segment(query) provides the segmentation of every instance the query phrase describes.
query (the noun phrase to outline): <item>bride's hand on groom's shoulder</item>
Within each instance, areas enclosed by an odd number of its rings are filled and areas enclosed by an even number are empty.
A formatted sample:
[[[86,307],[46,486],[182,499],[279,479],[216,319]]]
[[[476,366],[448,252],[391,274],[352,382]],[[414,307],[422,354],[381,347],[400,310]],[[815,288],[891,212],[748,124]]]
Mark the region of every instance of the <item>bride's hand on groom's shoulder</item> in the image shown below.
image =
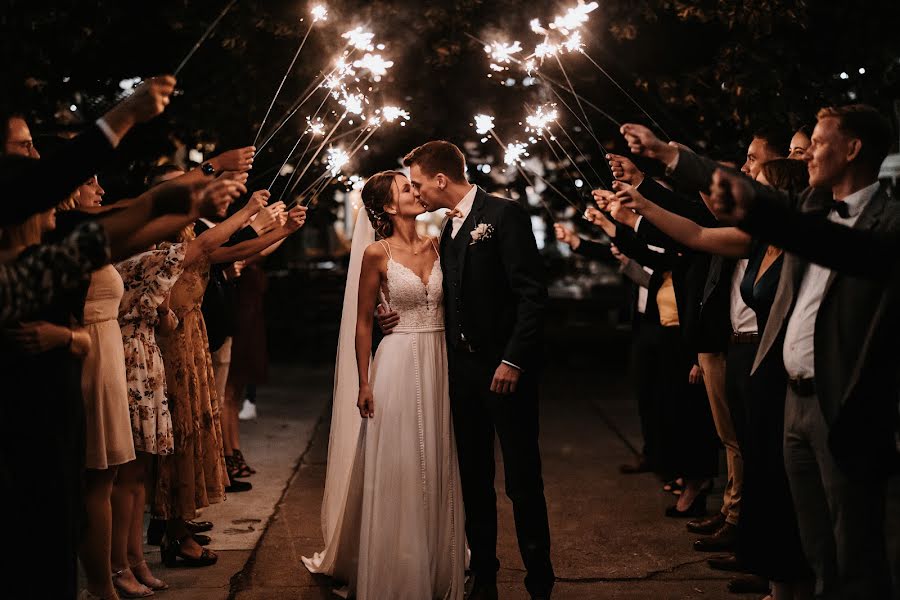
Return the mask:
[[[375,414],[375,405],[373,395],[370,387],[368,383],[361,385],[358,397],[357,405],[362,418],[374,418]]]
[[[378,304],[376,308],[376,321],[380,330],[381,330],[384,335],[390,335],[399,322],[399,316],[397,312],[393,311],[388,311],[382,304]]]

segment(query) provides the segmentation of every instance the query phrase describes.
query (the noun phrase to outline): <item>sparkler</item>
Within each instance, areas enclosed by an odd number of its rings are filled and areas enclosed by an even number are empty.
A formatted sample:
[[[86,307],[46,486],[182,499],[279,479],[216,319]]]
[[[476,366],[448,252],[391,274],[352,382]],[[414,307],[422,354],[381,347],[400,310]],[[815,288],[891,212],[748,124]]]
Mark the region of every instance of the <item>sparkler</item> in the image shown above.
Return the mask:
[[[330,172],[333,177],[337,175],[349,161],[350,158],[346,151],[340,148],[329,148],[327,151],[327,160],[328,172]]]
[[[366,53],[363,58],[358,60],[353,63],[354,68],[363,69],[371,73],[376,82],[380,81],[381,77],[385,75],[388,69],[394,65],[393,61],[386,60],[379,54]]]
[[[374,33],[363,30],[361,26],[342,34],[342,38],[347,39],[350,46],[356,49],[366,51],[372,51],[376,48],[372,44]]]
[[[231,0],[225,7],[217,17],[210,25],[175,69],[172,75],[177,78],[178,75],[202,44],[210,35],[224,16],[227,14],[237,1],[238,0]]]
[[[264,117],[258,129],[252,145],[256,146],[264,126],[278,97],[304,46],[316,22],[323,20],[327,15],[327,10],[323,13],[324,5],[315,5],[312,10],[313,18],[283,77],[272,99]]]
[[[509,68],[501,65],[509,65],[514,60],[513,55],[522,51],[522,47],[520,41],[515,41],[511,44],[504,43],[495,41],[490,44],[486,44],[484,47],[485,52],[489,55],[494,62],[491,63],[491,68],[496,71],[500,72]]]

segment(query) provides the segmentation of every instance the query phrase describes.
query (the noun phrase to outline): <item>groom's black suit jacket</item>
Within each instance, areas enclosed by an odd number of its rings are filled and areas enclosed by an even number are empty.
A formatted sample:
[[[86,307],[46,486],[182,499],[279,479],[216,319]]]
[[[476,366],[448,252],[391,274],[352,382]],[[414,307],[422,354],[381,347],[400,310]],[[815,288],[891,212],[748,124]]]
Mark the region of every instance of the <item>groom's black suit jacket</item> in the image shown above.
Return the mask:
[[[455,238],[451,238],[452,222],[446,222],[441,235],[441,265],[444,273],[445,315],[447,342],[452,349],[471,349],[498,365],[504,360],[526,370],[537,367],[541,358],[543,315],[547,300],[546,278],[542,260],[538,252],[529,216],[521,206],[513,201],[489,195],[479,187],[471,210]],[[492,232],[476,242],[471,234],[481,224],[492,226]]]

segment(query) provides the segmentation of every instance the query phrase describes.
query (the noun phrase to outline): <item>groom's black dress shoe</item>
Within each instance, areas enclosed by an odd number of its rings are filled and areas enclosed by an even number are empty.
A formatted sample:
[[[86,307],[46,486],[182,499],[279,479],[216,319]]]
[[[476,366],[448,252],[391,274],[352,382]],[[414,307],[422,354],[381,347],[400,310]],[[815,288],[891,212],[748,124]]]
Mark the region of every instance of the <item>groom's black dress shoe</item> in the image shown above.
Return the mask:
[[[498,600],[498,593],[496,583],[496,581],[486,581],[480,580],[476,577],[473,587],[467,599],[468,600]]]

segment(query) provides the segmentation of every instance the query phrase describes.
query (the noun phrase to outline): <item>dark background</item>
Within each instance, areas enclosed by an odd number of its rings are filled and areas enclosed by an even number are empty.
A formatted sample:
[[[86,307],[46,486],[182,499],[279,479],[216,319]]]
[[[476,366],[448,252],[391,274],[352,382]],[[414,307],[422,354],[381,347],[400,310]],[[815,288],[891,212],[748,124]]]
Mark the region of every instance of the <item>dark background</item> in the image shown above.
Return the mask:
[[[714,156],[740,161],[753,130],[770,124],[790,130],[813,122],[818,107],[867,101],[894,117],[893,103],[900,95],[900,1],[753,1],[602,0],[583,32],[587,51],[656,119],[668,136]],[[393,166],[408,149],[428,139],[445,138],[467,148],[472,162],[502,166],[502,153],[493,140],[481,145],[471,124],[474,113],[495,114],[500,137],[520,137],[525,105],[554,100],[543,85],[524,87],[518,69],[488,79],[488,58],[475,38],[522,42],[528,51],[538,40],[527,25],[533,17],[545,22],[575,2],[400,0],[328,2],[329,20],[316,26],[269,120],[270,125],[343,47],[339,34],[360,24],[372,30],[395,65],[371,93],[374,100],[403,106],[413,114],[408,126],[381,130],[370,141],[370,150],[357,156],[350,171],[364,175]],[[3,105],[27,113],[42,151],[60,131],[76,130],[102,114],[120,95],[119,80],[171,71],[227,2],[206,0],[56,2],[5,0],[0,18]],[[128,136],[115,166],[102,177],[109,199],[139,193],[147,167],[173,157],[178,147],[197,148],[209,154],[250,143],[308,22],[301,22],[313,2],[274,0],[239,0],[179,76],[179,95],[163,116]],[[290,244],[269,262],[274,277],[271,317],[281,337],[333,335],[330,326],[323,333],[309,330],[310,318],[318,324],[340,312],[341,270],[326,263],[335,246],[324,238],[336,211],[325,193],[314,207],[304,242]],[[576,90],[618,121],[648,122],[642,113],[582,56],[562,57]],[[303,120],[297,118],[258,156],[252,176],[264,187],[292,144]],[[597,146],[560,105],[563,123],[598,172],[608,174]],[[622,151],[622,144],[611,121],[587,107],[590,122],[606,149]],[[588,191],[572,188],[572,177],[551,170],[546,177],[574,199]],[[546,254],[556,277],[572,276],[570,261],[564,264],[551,243]],[[558,196],[544,197],[555,213],[568,206]],[[478,170],[469,169],[477,184],[492,185]],[[560,80],[562,73],[549,63],[544,72]],[[514,180],[509,186],[524,192],[524,183]],[[508,76],[516,80],[509,88],[499,83]]]

